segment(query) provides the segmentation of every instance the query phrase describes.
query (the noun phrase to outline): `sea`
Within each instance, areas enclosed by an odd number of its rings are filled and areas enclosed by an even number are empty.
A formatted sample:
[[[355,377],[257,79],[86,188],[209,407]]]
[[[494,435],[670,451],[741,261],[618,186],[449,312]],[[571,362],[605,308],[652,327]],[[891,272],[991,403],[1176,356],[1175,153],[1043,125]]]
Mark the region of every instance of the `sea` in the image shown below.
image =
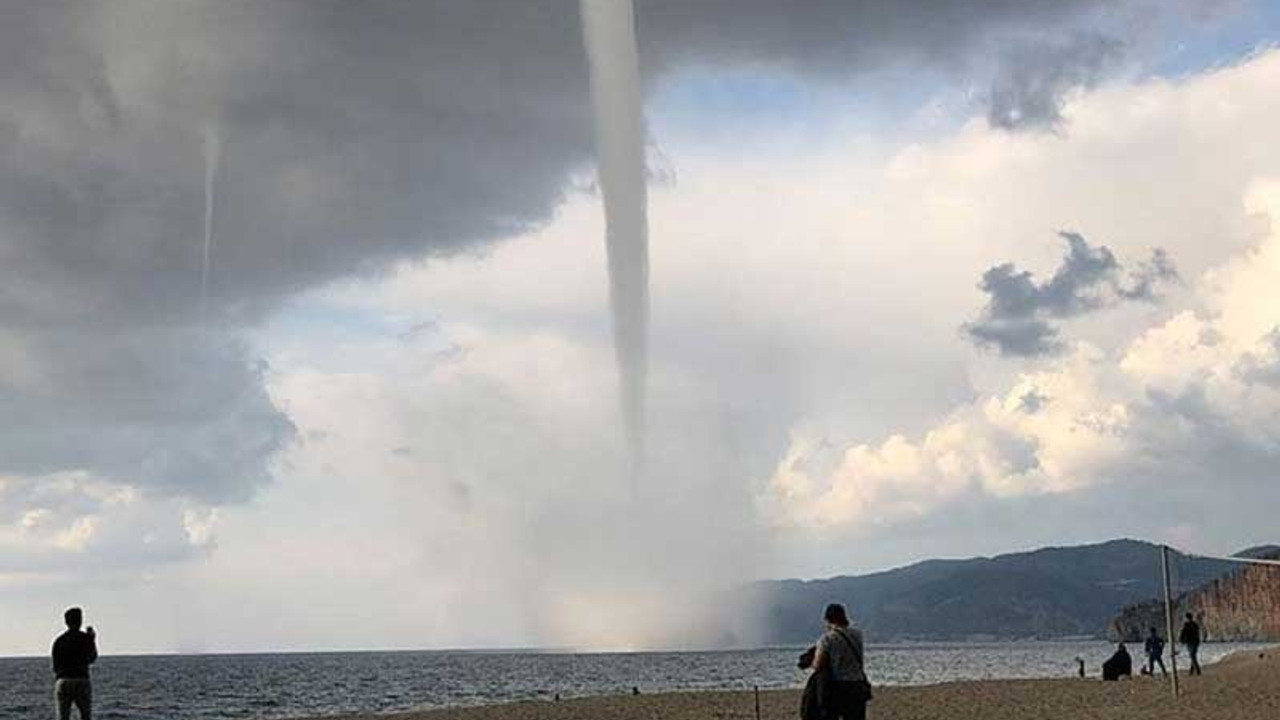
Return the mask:
[[[360,713],[375,714],[526,700],[545,701],[597,695],[721,689],[740,690],[802,687],[805,674],[794,666],[802,647],[728,651],[614,653],[435,651],[103,656],[94,667],[94,716],[100,720],[207,720],[237,718],[279,719]],[[1093,640],[978,643],[918,643],[868,646],[869,676],[876,685],[918,685],[960,680],[1071,677],[1077,673],[1076,657],[1085,659],[1088,673],[1094,677],[1115,646]],[[45,658],[0,658],[0,717],[9,720],[47,720],[53,715],[49,661]],[[1223,643],[1202,646],[1202,657],[1209,663],[1233,652],[1263,647],[1251,644]]]

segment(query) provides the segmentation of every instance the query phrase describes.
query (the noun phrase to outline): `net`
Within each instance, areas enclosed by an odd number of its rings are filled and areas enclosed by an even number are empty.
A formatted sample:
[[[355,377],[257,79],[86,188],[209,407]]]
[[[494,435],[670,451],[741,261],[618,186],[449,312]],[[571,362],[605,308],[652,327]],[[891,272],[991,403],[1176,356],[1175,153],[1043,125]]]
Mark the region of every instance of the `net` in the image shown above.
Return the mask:
[[[1222,575],[1180,594],[1177,600],[1177,618],[1183,618],[1189,612],[1200,623],[1206,639],[1214,641],[1255,642],[1271,642],[1280,640],[1280,548],[1268,548],[1261,551],[1252,551],[1241,557],[1189,556],[1222,563],[1228,566]]]
[[[1216,656],[1212,649],[1220,643],[1280,642],[1280,547],[1255,548],[1230,558],[1168,550],[1168,567],[1172,624],[1168,620],[1164,598],[1158,597],[1126,607],[1113,623],[1112,632],[1116,638],[1142,647],[1152,628],[1169,647],[1165,651],[1165,660],[1169,658],[1169,650],[1175,650],[1182,670],[1191,670],[1192,649],[1209,642],[1209,656]],[[1153,557],[1152,573],[1161,573],[1160,557]],[[1204,661],[1204,654],[1197,653],[1197,660]]]

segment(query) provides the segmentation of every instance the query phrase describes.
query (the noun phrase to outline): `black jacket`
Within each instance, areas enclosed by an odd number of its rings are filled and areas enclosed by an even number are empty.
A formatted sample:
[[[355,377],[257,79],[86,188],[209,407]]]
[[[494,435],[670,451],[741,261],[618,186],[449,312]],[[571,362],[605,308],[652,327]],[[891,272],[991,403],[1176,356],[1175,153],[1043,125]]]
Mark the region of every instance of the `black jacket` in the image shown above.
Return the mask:
[[[1121,677],[1128,677],[1132,676],[1132,662],[1131,657],[1125,649],[1118,649],[1103,665],[1103,680],[1117,680]]]
[[[803,691],[801,701],[800,715],[802,720],[825,720],[827,716],[823,703],[827,680],[824,673],[815,672],[810,674]]]
[[[1199,645],[1201,641],[1201,630],[1199,625],[1194,621],[1188,619],[1182,627],[1179,638],[1179,641],[1185,645]]]
[[[94,637],[79,630],[69,629],[56,639],[52,648],[52,660],[55,677],[59,679],[89,679],[89,667],[97,658],[98,654]]]

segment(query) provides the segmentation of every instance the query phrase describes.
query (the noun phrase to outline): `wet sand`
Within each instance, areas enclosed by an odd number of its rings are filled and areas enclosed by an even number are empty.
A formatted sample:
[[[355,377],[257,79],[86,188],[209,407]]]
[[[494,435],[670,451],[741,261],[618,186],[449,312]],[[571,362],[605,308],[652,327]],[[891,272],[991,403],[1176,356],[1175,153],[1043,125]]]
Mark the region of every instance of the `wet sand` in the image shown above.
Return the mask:
[[[947,683],[932,686],[877,689],[869,716],[878,720],[1096,720],[1165,720],[1169,718],[1195,718],[1199,720],[1280,720],[1280,648],[1235,656],[1206,668],[1203,677],[1182,677],[1182,696],[1175,705],[1166,681],[1143,677],[1108,684],[1096,679],[1022,680]],[[755,719],[752,692],[694,692],[576,699],[557,702],[528,702],[472,708],[429,711],[391,716],[397,720],[678,720]],[[761,718],[768,720],[793,720],[798,717],[799,690],[760,692]]]

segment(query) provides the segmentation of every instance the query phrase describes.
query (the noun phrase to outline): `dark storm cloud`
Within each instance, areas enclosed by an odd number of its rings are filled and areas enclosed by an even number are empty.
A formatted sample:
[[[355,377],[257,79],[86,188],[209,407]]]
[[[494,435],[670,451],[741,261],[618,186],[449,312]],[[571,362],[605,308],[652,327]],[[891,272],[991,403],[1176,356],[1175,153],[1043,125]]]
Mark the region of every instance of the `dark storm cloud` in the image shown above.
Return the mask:
[[[381,272],[396,260],[455,253],[535,227],[549,219],[574,172],[591,162],[587,83],[575,0],[491,0],[484,2],[341,2],[334,0],[119,2],[8,3],[0,14],[0,243],[0,351],[0,401],[0,416],[13,431],[0,447],[0,474],[79,469],[160,492],[223,502],[246,498],[264,480],[272,454],[294,436],[288,420],[263,389],[264,371],[236,337],[291,296],[341,277]],[[650,84],[674,67],[692,64],[775,64],[802,73],[838,77],[892,65],[961,73],[1007,37],[1059,37],[1092,23],[1104,3],[1004,0],[979,4],[744,0],[639,0],[638,25]],[[200,286],[205,197],[205,137],[211,127],[220,139],[208,311],[201,313]]]
[[[1120,285],[1116,286],[1117,294],[1128,300],[1154,301],[1159,299],[1158,286],[1163,283],[1179,282],[1179,276],[1171,259],[1163,248],[1156,248],[1149,259],[1140,263],[1137,269],[1129,274],[1129,282],[1128,286]]]
[[[951,71],[971,69],[982,64],[976,56],[1010,43],[1010,39],[1038,35],[1059,42],[1103,20],[1101,12],[1117,6],[1097,0],[991,0],[981,3],[960,3],[938,0],[904,3],[899,0],[801,0],[793,3],[774,0],[637,0],[642,55],[655,65],[676,66],[690,63],[772,65],[807,73],[826,73],[841,77],[891,66]]]
[[[1057,129],[1062,123],[1061,107],[1065,94],[1076,88],[1093,86],[1105,72],[1121,58],[1123,46],[1119,40],[1096,33],[1084,33],[1059,42],[1047,41],[1043,38],[1023,40],[1006,50],[988,100],[988,121],[991,126],[1010,130],[1033,129]]]
[[[0,444],[0,474],[36,474],[83,468],[104,479],[213,503],[243,501],[268,477],[270,459],[293,438],[293,426],[264,390],[264,370],[238,338],[243,329],[295,293],[347,274],[376,272],[398,258],[456,251],[537,225],[554,209],[568,175],[588,157],[585,86],[574,17],[528,2],[401,4],[388,14],[350,3],[58,3],[7,8],[0,32],[0,159],[0,256],[7,278],[0,290],[0,341],[33,372],[0,374],[0,411],[9,429]],[[221,138],[210,277],[210,312],[201,314],[199,292],[205,199],[204,133],[211,126]]]
[[[19,105],[3,119],[10,133],[0,201],[6,224],[18,231],[16,271],[56,272],[87,281],[83,320],[182,321],[194,311],[204,204],[203,128],[214,125],[222,139],[211,294],[219,313],[253,314],[281,296],[354,271],[370,271],[406,255],[457,250],[479,239],[514,234],[546,218],[561,193],[564,177],[585,158],[589,140],[577,29],[569,17],[545,12],[546,2],[399,4],[395,14],[371,12],[367,3],[175,4],[123,2],[41,19],[48,38],[22,65],[35,66]],[[29,31],[6,23],[6,36]]]
[[[222,312],[269,308],[277,297],[355,271],[376,271],[394,258],[459,250],[478,241],[512,235],[546,220],[559,199],[569,173],[591,159],[586,73],[573,0],[491,0],[487,2],[360,3],[292,0],[270,3],[168,3],[123,1],[109,4],[54,3],[16,10],[1,32],[8,53],[1,90],[13,102],[2,126],[9,135],[1,209],[8,224],[22,225],[24,247],[40,242],[36,257],[18,258],[21,271],[39,262],[103,284],[95,298],[95,322],[138,313],[171,317],[192,311],[203,206],[202,132],[211,123],[222,138],[212,296]],[[771,0],[641,0],[638,7],[642,53],[653,77],[672,67],[696,62],[778,64],[806,73],[856,73],[892,64],[954,70],[1010,33],[1054,35],[1091,18],[1101,2],[1000,1],[981,4],[819,0],[783,5]]]
[[[1025,392],[1019,399],[1019,408],[1028,415],[1033,415],[1039,412],[1052,399],[1033,388]]]
[[[1165,251],[1158,249],[1135,270],[1126,272],[1106,246],[1092,246],[1078,233],[1061,231],[1060,235],[1067,243],[1067,252],[1061,265],[1048,280],[1039,283],[1030,271],[1021,270],[1011,262],[993,266],[984,273],[979,288],[989,297],[979,319],[963,326],[964,331],[977,345],[994,348],[1006,356],[1038,356],[1054,353],[1062,348],[1053,321],[1071,318],[1131,300],[1155,301],[1157,284],[1177,279],[1177,274]]]
[[[0,385],[0,403],[7,408],[21,408],[0,439],[0,450],[7,474],[42,475],[69,469],[92,468],[100,478],[166,489],[209,502],[220,503],[248,499],[256,485],[267,480],[262,462],[293,437],[293,425],[271,405],[263,388],[264,365],[247,363],[245,350],[234,337],[199,329],[147,328],[126,332],[79,330],[74,332],[38,331],[24,335],[27,352],[41,361],[36,374],[25,382]]]
[[[1063,348],[1058,338],[1058,331],[1046,321],[1033,318],[1020,318],[1013,320],[976,322],[964,325],[964,330],[973,342],[981,346],[997,348],[1002,355],[1028,357],[1054,354]]]

